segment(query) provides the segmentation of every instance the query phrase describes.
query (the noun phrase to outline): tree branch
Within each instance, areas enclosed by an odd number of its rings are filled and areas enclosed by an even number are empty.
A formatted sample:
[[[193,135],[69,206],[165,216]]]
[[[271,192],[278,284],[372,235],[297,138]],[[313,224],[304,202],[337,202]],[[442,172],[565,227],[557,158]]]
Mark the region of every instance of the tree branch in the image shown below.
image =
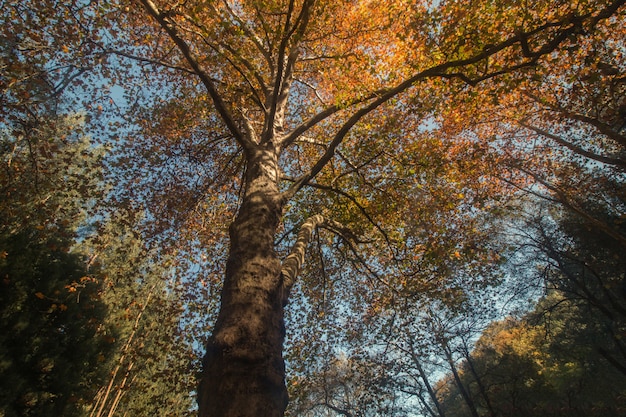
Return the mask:
[[[317,183],[308,183],[307,186],[323,190],[332,192],[344,197],[354,204],[365,218],[379,231],[385,240],[391,251],[395,260],[395,255],[391,249],[393,246],[390,239],[384,229],[377,223],[374,220],[362,205],[357,201],[355,197],[346,192],[342,190],[321,184]]]
[[[574,201],[567,196],[565,192],[538,175],[518,165],[516,168],[533,178],[540,184],[556,195],[556,199],[559,203],[585,219],[604,233],[617,241],[622,246],[626,249],[626,237],[602,221],[594,217],[581,207]]]
[[[285,53],[289,39],[290,33],[290,22],[294,7],[294,0],[290,0],[283,30],[284,35],[280,43],[278,50],[278,59],[273,88],[269,114],[267,118],[266,131],[268,135],[273,131],[273,127],[278,107],[279,96],[281,95],[283,83],[285,80],[283,78],[283,73],[285,62]]]
[[[282,125],[284,116],[283,116],[293,78],[293,73],[299,52],[298,47],[299,41],[307,27],[309,20],[311,8],[312,8],[316,0],[306,0],[303,4],[301,9],[293,24],[290,22],[294,7],[294,1],[290,1],[283,31],[284,34],[281,40],[278,50],[278,60],[270,106],[265,128],[265,141],[272,139],[275,125],[278,119],[278,124]],[[290,42],[295,36],[295,42],[291,45],[289,54],[287,51]]]
[[[252,31],[246,24],[234,11],[229,4],[227,0],[223,0],[222,3],[230,15],[237,23],[237,27],[239,27],[243,32],[254,44],[258,50],[262,55],[268,64],[271,70],[273,68],[273,63],[271,59],[271,55],[269,50],[264,48],[261,41]],[[219,14],[219,12],[214,6],[213,9],[214,13]],[[255,10],[259,10],[255,8]]]
[[[307,247],[310,242],[315,230],[319,228],[324,228],[340,236],[345,241],[360,263],[366,267],[369,273],[382,283],[394,291],[396,290],[388,283],[375,273],[359,255],[355,245],[360,243],[352,231],[347,227],[331,219],[328,219],[321,215],[317,214],[310,217],[302,224],[296,240],[289,254],[283,262],[281,273],[283,285],[282,284],[283,301],[285,305],[288,301],[289,293],[299,274],[303,265]]]
[[[283,303],[287,304],[289,293],[301,269],[304,260],[306,249],[310,241],[314,231],[326,221],[322,215],[314,215],[306,220],[301,227],[296,240],[292,248],[290,253],[283,262],[281,274],[283,282]]]
[[[589,14],[577,17],[567,16],[559,21],[547,23],[527,32],[517,32],[512,36],[498,44],[485,49],[471,57],[442,63],[422,71],[409,78],[392,88],[376,92],[362,99],[358,99],[348,105],[374,100],[368,104],[356,111],[341,127],[330,142],[326,151],[312,168],[295,182],[284,194],[285,199],[290,199],[306,184],[320,172],[333,157],[337,148],[352,128],[364,117],[385,103],[414,86],[418,82],[432,77],[456,78],[471,85],[502,75],[505,70],[499,70],[474,79],[460,72],[450,73],[450,69],[468,67],[517,44],[521,45],[526,61],[507,68],[506,72],[511,72],[521,68],[536,64],[541,57],[552,52],[565,40],[570,36],[580,34],[584,22],[588,20],[591,25],[595,25],[599,20],[609,17],[626,2],[626,0],[616,0],[596,15]],[[341,110],[337,105],[325,109],[292,131],[284,140],[282,146],[288,146],[299,135]],[[560,28],[557,32],[535,51],[530,50],[527,39],[551,28]]]
[[[518,122],[519,125],[535,132],[550,139],[576,153],[577,154],[596,161],[611,165],[619,166],[622,170],[626,169],[626,162],[620,159],[611,158],[588,151],[567,141],[560,137],[549,132],[526,123],[523,120]]]
[[[236,123],[231,113],[216,87],[212,79],[201,67],[191,50],[189,45],[183,40],[178,31],[174,22],[168,16],[161,13],[152,0],[138,0],[143,4],[147,11],[170,37],[189,64],[193,71],[200,79],[207,89],[217,111],[234,137],[242,147],[247,148],[250,146],[249,140],[242,133]]]
[[[242,63],[244,67],[248,70],[259,85],[264,95],[267,94],[267,87],[261,75],[256,69],[253,64],[225,41],[221,41],[214,43],[209,40],[201,31],[206,31],[205,27],[197,22],[189,16],[184,16],[196,30],[186,29],[182,29],[188,32],[199,37],[209,48],[227,60],[230,65],[240,74],[248,85],[255,99],[264,111],[264,100],[262,100],[259,93],[250,78],[242,68],[234,62],[236,60]],[[232,58],[219,48],[220,47],[232,55]]]
[[[590,117],[570,111],[557,104],[548,102],[547,100],[541,98],[536,95],[529,92],[524,92],[525,95],[538,103],[544,105],[554,111],[562,114],[567,117],[590,125],[596,128],[601,133],[618,143],[622,146],[626,147],[626,137],[608,125],[595,118]]]

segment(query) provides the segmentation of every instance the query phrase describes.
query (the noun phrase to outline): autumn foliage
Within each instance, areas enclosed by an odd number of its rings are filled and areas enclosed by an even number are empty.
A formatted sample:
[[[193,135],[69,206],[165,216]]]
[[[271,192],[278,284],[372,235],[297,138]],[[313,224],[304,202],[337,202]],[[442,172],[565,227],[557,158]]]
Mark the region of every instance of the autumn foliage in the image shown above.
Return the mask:
[[[624,215],[624,1],[497,1],[145,0],[94,1],[7,3],[2,32],[2,184],[2,205],[8,215],[0,231],[10,237],[28,229],[64,233],[103,287],[100,299],[111,311],[98,330],[117,342],[107,380],[98,380],[91,415],[148,410],[150,401],[125,395],[132,387],[153,387],[164,409],[190,413],[187,394],[193,374],[182,363],[205,348],[197,395],[200,416],[281,416],[288,412],[310,415],[326,411],[346,415],[394,415],[405,411],[400,402],[434,416],[452,415],[453,397],[461,398],[471,416],[498,415],[496,401],[480,374],[489,362],[505,356],[550,358],[531,324],[489,321],[529,308],[506,292],[514,289],[518,298],[537,299],[537,277],[511,265],[566,265],[579,234],[568,231],[566,217],[624,249],[626,242],[620,223]],[[620,305],[608,288],[602,295],[563,272],[601,314],[605,303]],[[604,360],[619,368],[621,342],[613,337],[615,350],[603,352]],[[65,288],[73,295],[89,283],[72,278]],[[188,378],[169,378],[164,370],[172,364]],[[569,302],[570,285],[555,285],[554,291]],[[527,337],[530,351],[503,340]],[[43,301],[49,294],[32,287],[33,297]],[[186,392],[167,398],[171,386]],[[597,274],[597,278],[612,285],[615,278]],[[619,319],[608,327],[619,334]],[[488,354],[482,344],[494,338]]]

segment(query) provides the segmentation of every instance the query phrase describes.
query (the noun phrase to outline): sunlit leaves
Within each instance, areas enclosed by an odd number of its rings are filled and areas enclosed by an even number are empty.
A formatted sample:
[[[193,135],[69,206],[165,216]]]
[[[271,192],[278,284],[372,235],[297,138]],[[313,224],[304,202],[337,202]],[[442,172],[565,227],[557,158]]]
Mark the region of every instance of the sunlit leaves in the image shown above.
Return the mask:
[[[603,229],[609,234],[613,234],[607,226],[583,213],[582,206],[592,200],[615,213],[623,212],[617,184],[623,183],[624,162],[623,157],[624,143],[622,107],[623,103],[623,67],[618,60],[623,50],[623,12],[596,25],[593,32],[546,57],[546,65],[534,69],[527,75],[519,75],[514,78],[503,78],[489,86],[479,97],[470,91],[454,93],[458,104],[443,110],[441,120],[447,134],[490,141],[494,153],[501,160],[506,160],[514,168],[506,173],[501,173],[500,177],[523,188],[530,183],[536,184],[535,192],[544,192]]]

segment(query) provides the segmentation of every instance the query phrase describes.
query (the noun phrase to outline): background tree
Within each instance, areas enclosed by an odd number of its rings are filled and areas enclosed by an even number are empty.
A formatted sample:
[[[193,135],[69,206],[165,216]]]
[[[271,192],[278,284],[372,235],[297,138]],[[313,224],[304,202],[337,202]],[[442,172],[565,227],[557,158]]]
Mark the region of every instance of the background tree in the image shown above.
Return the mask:
[[[594,338],[608,339],[606,333],[584,309],[570,304],[557,293],[553,293],[539,303],[536,310],[518,320],[512,318],[499,322],[495,322],[483,333],[471,355],[471,362],[477,373],[469,372],[469,360],[461,364],[461,378],[475,401],[480,415],[491,415],[484,398],[489,398],[491,408],[496,415],[526,416],[593,415],[620,415],[624,413],[623,394],[625,388],[621,371],[611,365],[594,346]],[[440,401],[445,414],[450,416],[467,415],[467,405],[459,394],[458,387],[450,376],[441,381]],[[486,388],[486,396],[479,392],[479,380]]]
[[[158,265],[152,261],[156,257],[134,231],[131,220],[133,216],[118,212],[89,241],[82,243],[83,250],[91,254],[91,269],[102,271],[104,289],[102,298],[109,310],[105,322],[113,331],[106,336],[113,347],[107,366],[107,378],[102,382],[91,406],[89,415],[94,417],[120,415],[148,415],[161,414],[186,416],[194,414],[192,392],[196,386],[196,378],[192,370],[194,341],[187,332],[191,327],[185,323],[182,307],[187,292],[175,284],[174,279],[168,271],[169,258]]]
[[[2,17],[0,49],[0,103],[0,158],[2,165],[0,173],[0,274],[2,278],[1,338],[2,415],[81,415],[94,393],[92,384],[98,383],[104,375],[102,365],[111,347],[103,340],[105,308],[101,298],[102,284],[101,276],[88,272],[83,254],[72,250],[76,238],[84,232],[81,228],[96,199],[102,196],[102,151],[91,144],[84,131],[85,116],[77,111],[62,111],[65,102],[57,96],[61,89],[51,74],[63,72],[48,61],[51,53],[62,55],[61,32],[51,31],[48,36],[43,32],[51,20],[43,16],[38,16],[18,4],[6,7]]]
[[[31,112],[29,119],[34,124],[5,121],[0,138],[2,168],[0,172],[0,210],[3,214],[0,224],[1,328],[0,359],[2,374],[2,413],[7,416],[30,415],[79,415],[93,394],[92,385],[103,377],[101,363],[110,350],[101,337],[106,309],[101,297],[102,277],[88,273],[83,254],[71,251],[78,225],[84,220],[86,211],[100,191],[100,155],[82,135],[78,117],[56,118],[50,113],[36,124],[35,114]]]
[[[535,308],[535,315],[530,315],[500,335],[508,337],[514,334],[513,340],[506,342],[508,353],[494,353],[494,342],[485,350],[488,365],[480,364],[486,384],[496,387],[487,394],[497,406],[503,414],[538,415],[557,415],[565,410],[572,415],[621,414],[621,337],[614,338],[620,331],[623,294],[616,292],[623,281],[623,266],[620,260],[623,249],[623,228],[620,219],[624,216],[623,105],[624,71],[622,55],[623,33],[621,14],[600,28],[598,34],[574,47],[562,49],[550,57],[551,63],[505,94],[496,88],[481,97],[465,96],[467,106],[451,106],[458,121],[450,117],[444,119],[445,132],[464,137],[468,135],[491,141],[493,154],[504,155],[510,168],[500,176],[526,193],[525,203],[517,213],[517,218],[528,216],[514,242],[521,245],[520,252],[527,263],[522,267],[540,268],[541,274],[530,277],[548,296]],[[453,407],[445,413],[462,413],[454,386],[446,382],[452,391],[447,394],[445,401]],[[467,372],[482,354],[483,346],[479,340],[474,360],[463,363]],[[481,400],[478,381],[467,374],[467,385],[474,385],[477,402]],[[595,381],[592,375],[607,375],[607,380]],[[526,286],[530,279],[514,273]],[[521,347],[514,339],[525,340],[527,346]],[[532,404],[531,409],[524,409],[521,403]]]
[[[558,302],[564,308],[570,307],[574,311],[585,311],[587,315],[584,333],[593,329],[597,334],[593,337],[581,336],[587,345],[595,339],[594,348],[618,369],[624,372],[623,359],[624,346],[622,340],[624,316],[623,301],[624,265],[621,259],[621,245],[601,230],[595,229],[575,214],[566,212],[556,212],[556,226],[545,221],[534,225],[539,228],[535,242],[535,248],[543,261],[542,282],[548,292],[556,291],[562,297]],[[612,224],[616,233],[622,233],[622,223],[607,218],[602,214],[587,209],[588,213],[608,224]],[[551,307],[544,302],[545,309],[549,311]]]
[[[162,413],[188,415],[192,409],[190,392],[195,388],[195,375],[190,369],[190,341],[182,336],[181,309],[172,301],[174,293],[165,294],[168,280],[146,266],[145,251],[129,231],[134,217],[126,211],[106,211],[104,205],[107,188],[103,149],[85,136],[85,126],[92,123],[87,110],[98,110],[97,104],[75,107],[76,94],[62,95],[83,82],[77,75],[85,74],[96,62],[83,36],[90,22],[83,14],[90,10],[86,4],[38,4],[36,9],[25,3],[14,2],[3,5],[0,90],[2,101],[0,125],[2,166],[0,177],[2,221],[0,225],[0,269],[2,278],[2,415],[114,415],[117,411],[139,415]],[[88,55],[94,60],[81,67],[76,58]],[[103,393],[111,380],[106,404]],[[90,16],[94,21],[104,10]]]

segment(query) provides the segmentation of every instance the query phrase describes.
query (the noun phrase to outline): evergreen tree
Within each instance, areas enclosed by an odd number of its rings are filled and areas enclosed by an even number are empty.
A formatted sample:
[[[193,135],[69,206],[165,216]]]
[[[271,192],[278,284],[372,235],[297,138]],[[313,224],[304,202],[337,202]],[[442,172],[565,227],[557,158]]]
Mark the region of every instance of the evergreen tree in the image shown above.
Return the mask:
[[[13,117],[4,118],[0,133],[0,213],[0,369],[0,413],[4,416],[67,416],[80,415],[93,396],[92,385],[102,377],[102,364],[111,348],[103,336],[103,319],[107,311],[101,299],[102,281],[99,276],[87,273],[86,260],[82,254],[72,250],[79,225],[83,224],[93,200],[101,189],[99,153],[80,132],[80,116],[60,117],[48,110],[37,113],[12,111]]]
[[[66,239],[47,236],[40,231],[23,230],[16,234],[0,237],[0,275],[2,279],[0,295],[0,409],[3,416],[81,416],[82,405],[91,397],[91,384],[100,377],[99,366],[109,348],[103,338],[98,337],[102,321],[106,311],[100,297],[101,286],[98,278],[86,274],[84,261],[80,255],[68,252],[69,243]]]

